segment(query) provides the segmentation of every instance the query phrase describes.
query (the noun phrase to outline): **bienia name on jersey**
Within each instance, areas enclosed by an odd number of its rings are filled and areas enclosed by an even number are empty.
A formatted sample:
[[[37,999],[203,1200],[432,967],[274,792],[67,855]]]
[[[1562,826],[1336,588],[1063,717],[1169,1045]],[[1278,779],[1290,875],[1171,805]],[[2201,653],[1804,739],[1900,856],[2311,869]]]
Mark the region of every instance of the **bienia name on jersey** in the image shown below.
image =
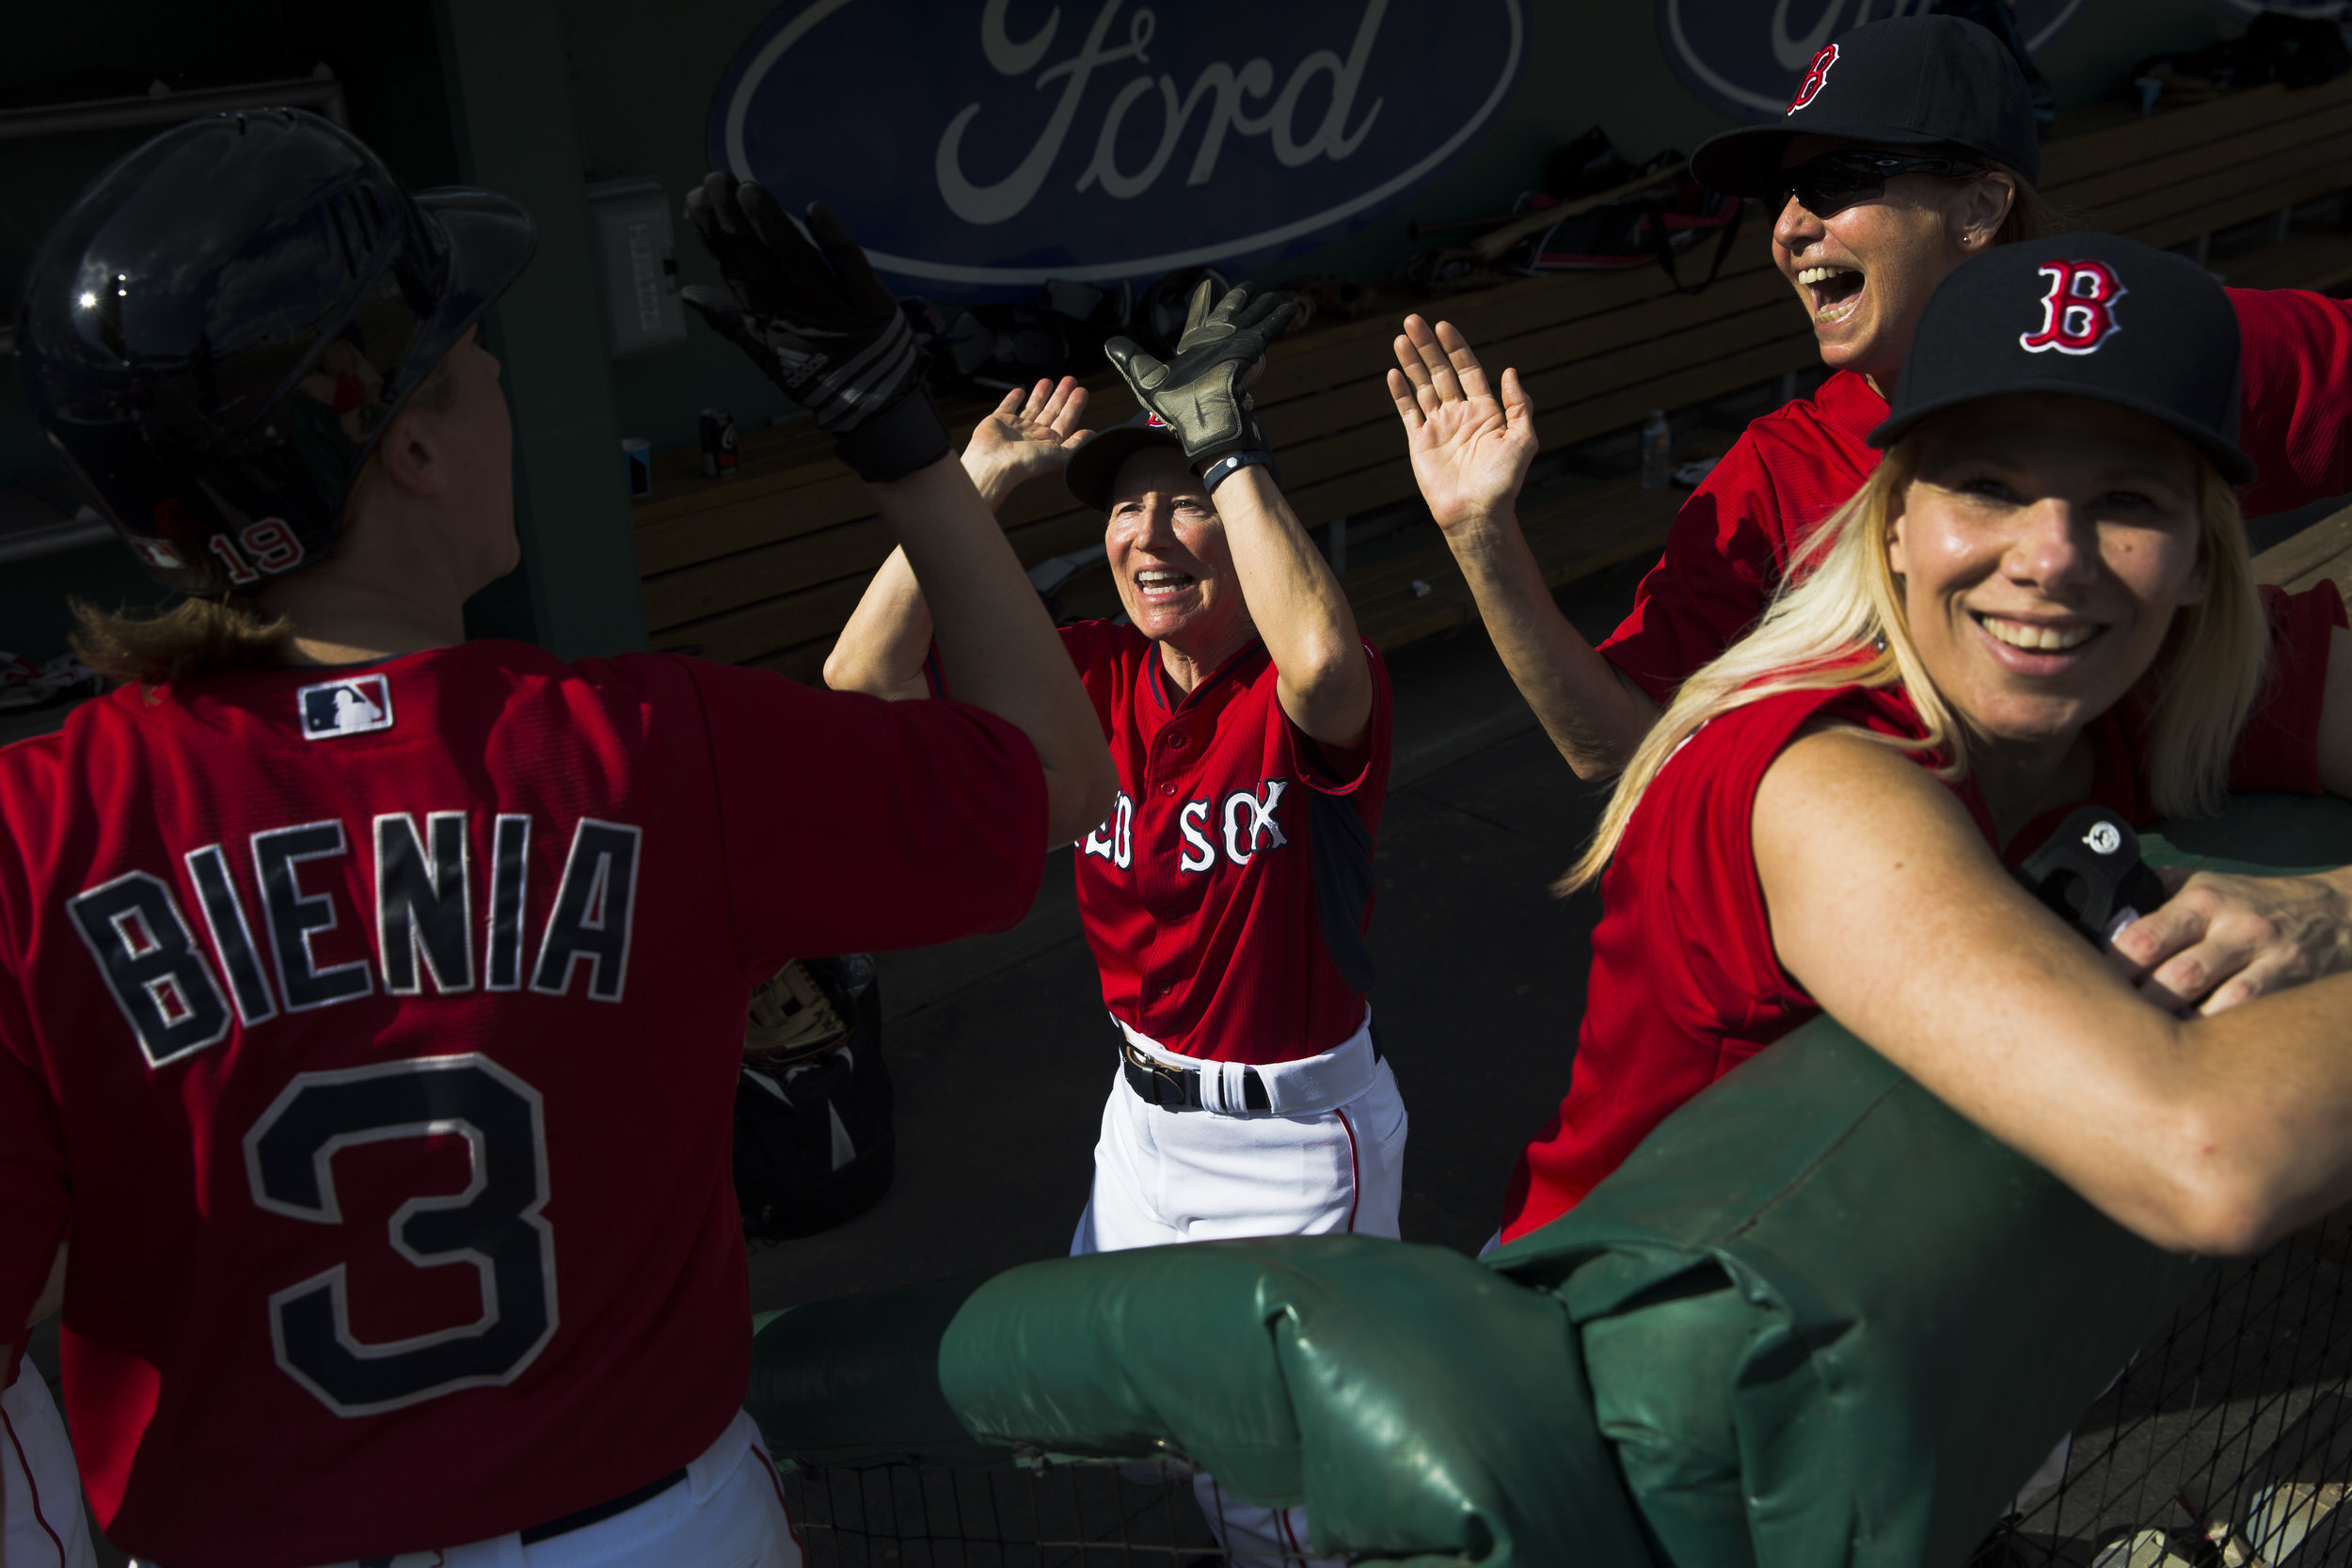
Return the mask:
[[[575,824],[563,876],[530,951],[528,871],[532,817],[499,813],[490,821],[487,885],[474,867],[472,813],[446,812],[384,814],[373,817],[374,895],[372,916],[376,958],[318,966],[310,949],[315,935],[339,928],[346,911],[341,880],[304,868],[352,852],[345,824],[331,818],[253,832],[246,846],[259,909],[252,910],[231,869],[231,847],[215,842],[183,855],[187,885],[211,942],[199,943],[172,879],[142,868],[115,876],[67,899],[68,912],[151,1065],[158,1067],[226,1038],[233,1018],[248,1029],[276,1018],[365,998],[379,985],[391,995],[453,994],[483,990],[565,996],[584,967],[588,999],[618,1005],[624,997],[644,831],[636,826],[583,817]]]

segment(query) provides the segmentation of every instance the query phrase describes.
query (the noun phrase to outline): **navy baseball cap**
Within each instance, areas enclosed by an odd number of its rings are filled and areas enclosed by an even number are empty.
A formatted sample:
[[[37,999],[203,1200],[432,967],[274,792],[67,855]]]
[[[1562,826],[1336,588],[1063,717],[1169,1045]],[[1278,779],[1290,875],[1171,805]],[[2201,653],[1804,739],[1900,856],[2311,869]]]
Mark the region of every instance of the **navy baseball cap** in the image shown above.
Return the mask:
[[[1174,430],[1148,410],[1124,424],[1096,433],[1077,449],[1064,469],[1068,489],[1085,507],[1100,512],[1107,511],[1111,489],[1120,467],[1134,454],[1152,446],[1165,447],[1182,453],[1184,444]]]
[[[1997,161],[2038,184],[2040,154],[2030,87],[2015,59],[1994,31],[1958,16],[1926,15],[1891,18],[1854,28],[1818,50],[1779,122],[1724,132],[1703,143],[1692,158],[1692,173],[1703,185],[1729,195],[1764,197],[1773,192],[1786,145],[1798,135],[1820,135],[1883,148],[1958,149]]]
[[[2239,447],[2241,333],[2235,310],[2219,281],[2193,261],[2111,233],[2078,232],[1992,248],[1963,264],[1944,280],[1926,306],[1896,388],[1888,418],[1868,435],[1868,444],[1883,450],[1937,412],[1985,398],[2041,393],[2088,398],[2137,411],[2167,424],[2196,445],[2232,484],[2253,479],[2256,467]]]

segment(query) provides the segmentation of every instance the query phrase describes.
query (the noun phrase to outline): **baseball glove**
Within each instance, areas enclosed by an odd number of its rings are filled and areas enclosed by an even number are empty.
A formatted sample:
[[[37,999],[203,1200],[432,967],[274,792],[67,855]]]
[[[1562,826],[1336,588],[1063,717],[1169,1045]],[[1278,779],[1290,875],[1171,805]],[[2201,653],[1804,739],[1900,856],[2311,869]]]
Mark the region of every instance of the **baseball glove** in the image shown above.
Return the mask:
[[[870,482],[898,480],[946,454],[949,439],[923,383],[925,363],[905,315],[836,215],[821,204],[811,204],[806,217],[813,245],[762,186],[714,171],[686,198],[686,214],[726,281],[724,290],[694,284],[680,294],[712,328],[735,343],[836,439],[835,455]]]
[[[1248,284],[1236,287],[1216,299],[1213,282],[1205,277],[1193,293],[1187,322],[1173,356],[1165,363],[1124,336],[1109,340],[1104,349],[1141,404],[1176,432],[1194,468],[1232,451],[1265,450],[1266,442],[1251,411],[1246,389],[1262,374],[1267,348],[1299,313],[1299,304],[1274,294],[1253,294]]]
[[[733,1171],[746,1238],[771,1242],[816,1233],[844,1222],[872,1205],[889,1189],[895,1171],[894,1095],[881,1048],[881,999],[870,958],[856,955],[792,962],[759,989],[751,1002],[734,1115]]]

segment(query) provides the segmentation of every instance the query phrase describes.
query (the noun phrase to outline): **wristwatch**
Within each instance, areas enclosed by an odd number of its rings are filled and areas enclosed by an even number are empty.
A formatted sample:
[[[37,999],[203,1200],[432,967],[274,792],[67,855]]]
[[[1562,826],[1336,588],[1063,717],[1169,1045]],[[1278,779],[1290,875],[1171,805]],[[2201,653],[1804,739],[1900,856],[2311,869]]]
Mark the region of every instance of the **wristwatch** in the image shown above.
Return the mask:
[[[1205,491],[1212,495],[1222,482],[1242,468],[1252,466],[1264,466],[1279,485],[1279,470],[1270,452],[1263,450],[1247,450],[1231,452],[1213,462],[1200,473]]]

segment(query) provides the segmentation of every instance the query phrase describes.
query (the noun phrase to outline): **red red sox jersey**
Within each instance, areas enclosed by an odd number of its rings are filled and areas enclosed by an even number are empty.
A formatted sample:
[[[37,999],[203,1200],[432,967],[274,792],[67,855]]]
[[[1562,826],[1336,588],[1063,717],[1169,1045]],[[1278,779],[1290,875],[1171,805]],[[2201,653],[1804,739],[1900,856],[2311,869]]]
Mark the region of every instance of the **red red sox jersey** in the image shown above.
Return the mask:
[[[225,673],[146,699],[129,689],[76,711],[62,734],[0,751],[0,1320],[22,1323],[71,1224],[64,1352],[68,1413],[97,1520],[119,1546],[180,1568],[278,1568],[438,1548],[549,1521],[642,1486],[702,1452],[739,1409],[748,1373],[747,1281],[728,1152],[748,992],[790,957],[929,943],[1014,923],[1032,903],[1044,847],[1043,774],[1025,736],[978,709],[815,692],[771,674],[656,655],[569,665],[521,644],[472,643],[355,669]]]
[[[1751,829],[1756,793],[1770,765],[1808,722],[1827,720],[1913,739],[1923,733],[1906,693],[1845,688],[1779,694],[1721,715],[1701,728],[1663,767],[1640,802],[1602,880],[1603,904],[1568,1092],[1551,1122],[1523,1153],[1507,1196],[1502,1239],[1514,1241],[1570,1210],[1679,1104],[1820,1011],[1779,963],[1755,860]],[[2240,738],[2232,765],[2232,788],[2320,793],[2317,734],[2333,631],[2346,619],[2338,590],[2325,583],[2296,596],[2268,589],[2276,676]],[[2096,765],[2091,794],[2026,823],[2004,851],[2012,867],[2040,847],[2079,803],[2099,803],[2139,824],[2149,821],[2136,727],[2112,709],[2089,728]],[[2000,842],[1976,783],[1965,779],[1953,787],[1990,844]],[[1912,752],[1923,767],[1941,766],[1940,755]]]
[[[1882,456],[1865,438],[1887,416],[1888,404],[1862,376],[1841,370],[1816,391],[1756,420],[1680,509],[1661,561],[1641,582],[1633,610],[1600,650],[1625,674],[1662,705],[1692,672],[1713,658],[1758,618],[1799,543],[1866,482]],[[2248,515],[2265,515],[2352,492],[2352,444],[2344,435],[2352,415],[2352,304],[2304,292],[2231,290],[2242,331],[2243,450],[2256,462],[2259,476],[2239,494]]]
[[[1374,895],[1374,847],[1391,761],[1391,702],[1385,667],[1367,644],[1375,695],[1367,736],[1358,752],[1333,759],[1291,723],[1277,699],[1278,673],[1263,642],[1254,641],[1184,693],[1168,680],[1157,647],[1130,627],[1091,621],[1060,633],[1105,729],[1120,785],[1109,818],[1079,844],[1075,879],[1084,928],[1101,972],[1107,1009],[1130,1027],[1179,1054],[1251,1064],[1280,1063],[1333,1049],[1361,1026],[1374,970],[1365,939]]]

